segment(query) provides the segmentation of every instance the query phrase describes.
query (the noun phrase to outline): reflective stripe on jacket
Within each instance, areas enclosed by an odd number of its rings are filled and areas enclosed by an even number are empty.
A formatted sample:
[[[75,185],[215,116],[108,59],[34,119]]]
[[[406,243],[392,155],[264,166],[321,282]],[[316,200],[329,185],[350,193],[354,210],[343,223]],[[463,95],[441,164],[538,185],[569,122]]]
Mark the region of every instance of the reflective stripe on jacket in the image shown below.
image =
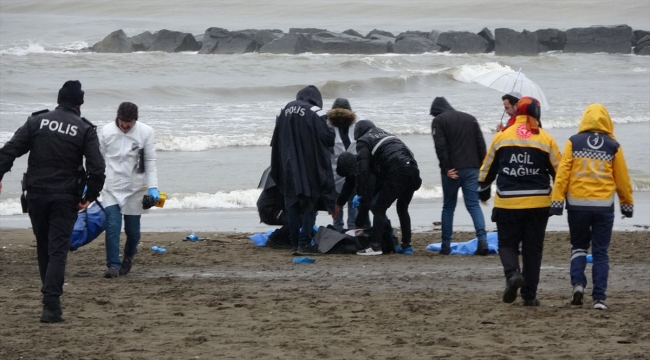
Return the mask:
[[[631,217],[633,213],[633,206],[632,187],[622,149],[613,135],[613,124],[605,108],[599,104],[592,104],[585,110],[578,133],[570,138],[565,145],[563,156],[558,171],[552,196],[551,213],[557,215],[561,215],[565,199],[567,210],[580,210],[613,212],[615,193],[618,193],[622,214]]]
[[[551,202],[551,177],[554,177],[560,158],[560,153],[554,139],[544,129],[539,129],[539,134],[534,134],[526,129],[526,116],[518,116],[513,125],[503,131],[496,134],[481,167],[479,177],[479,184],[482,189],[488,188],[495,179],[497,191],[494,202],[495,208],[512,209],[523,209],[549,207]]]

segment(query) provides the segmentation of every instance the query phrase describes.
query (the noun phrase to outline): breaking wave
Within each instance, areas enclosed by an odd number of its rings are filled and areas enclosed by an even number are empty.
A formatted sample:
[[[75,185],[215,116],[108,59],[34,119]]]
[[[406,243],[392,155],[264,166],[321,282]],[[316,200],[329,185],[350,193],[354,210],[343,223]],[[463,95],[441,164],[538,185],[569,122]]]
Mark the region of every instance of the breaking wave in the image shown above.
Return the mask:
[[[255,208],[257,200],[261,193],[261,189],[249,189],[245,190],[236,190],[228,192],[206,193],[201,192],[192,194],[167,194],[168,197],[164,205],[164,209],[216,209],[239,208]],[[22,210],[19,198],[0,201],[0,216],[17,215],[22,214]],[[435,186],[429,188],[422,186],[414,195],[413,199],[426,200],[443,198],[442,186]],[[650,178],[647,176],[639,175],[637,176],[632,176],[633,190],[645,192],[650,190]]]

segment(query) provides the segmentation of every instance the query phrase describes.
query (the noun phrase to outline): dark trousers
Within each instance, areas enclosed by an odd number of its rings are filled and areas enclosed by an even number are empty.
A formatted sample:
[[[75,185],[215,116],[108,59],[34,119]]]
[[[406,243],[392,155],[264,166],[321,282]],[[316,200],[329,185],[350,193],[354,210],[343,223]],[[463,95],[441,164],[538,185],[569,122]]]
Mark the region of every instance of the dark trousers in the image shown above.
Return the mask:
[[[43,304],[59,302],[59,297],[62,295],[66,262],[70,246],[71,235],[77,218],[78,209],[77,208],[78,200],[74,195],[62,194],[34,194],[28,193],[27,197],[29,209],[29,214],[37,244],[37,253],[39,269],[42,284]]]
[[[587,262],[585,257],[591,244],[593,257],[592,276],[594,288],[592,295],[594,300],[606,300],[606,292],[608,279],[609,265],[608,249],[610,244],[611,236],[614,220],[614,212],[577,211],[573,210],[568,210],[568,221],[570,232],[572,251],[570,265],[570,273],[572,285],[580,285],[584,287],[588,284],[585,275],[585,270]]]
[[[525,300],[535,300],[539,281],[545,233],[549,215],[549,208],[539,208],[537,209],[523,209],[519,210],[503,209],[496,209],[498,214],[495,220],[497,224],[499,253],[504,270],[506,280],[517,272],[521,272],[525,280],[525,284],[521,289],[521,297]],[[523,273],[520,269],[519,260],[519,247],[520,243],[523,267]]]
[[[383,233],[385,229],[387,220],[386,213],[387,209],[397,200],[397,212],[400,224],[402,235],[402,244],[406,245],[410,245],[411,239],[411,222],[408,208],[414,193],[421,186],[421,180],[418,167],[407,165],[390,172],[386,177],[377,196],[376,202],[372,205],[373,219],[373,228],[372,232],[373,240],[372,246],[376,247],[380,246]]]
[[[311,243],[314,224],[315,226],[316,212],[317,211],[313,210],[306,211],[302,209],[299,201],[288,208],[287,217],[288,215],[289,235],[290,241],[293,247],[295,248],[299,246],[307,246]]]

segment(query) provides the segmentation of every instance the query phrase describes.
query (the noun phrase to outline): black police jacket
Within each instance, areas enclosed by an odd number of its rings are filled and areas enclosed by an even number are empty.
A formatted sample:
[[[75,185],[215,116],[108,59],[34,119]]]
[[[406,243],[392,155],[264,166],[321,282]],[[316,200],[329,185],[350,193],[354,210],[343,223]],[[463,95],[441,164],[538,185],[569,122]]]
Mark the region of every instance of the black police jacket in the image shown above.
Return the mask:
[[[24,125],[19,128],[11,139],[0,150],[0,181],[6,172],[10,171],[15,159],[29,152],[28,165],[24,187],[29,192],[36,193],[57,194],[66,193],[80,195],[85,181],[88,187],[86,197],[87,201],[96,199],[103,187],[105,178],[105,163],[100,151],[98,139],[95,126],[87,120],[80,117],[80,112],[76,107],[65,105],[59,105],[55,110],[51,111],[46,110],[34,113],[27,120]],[[86,170],[84,170],[84,156],[86,160]]]
[[[412,152],[399,138],[377,127],[371,122],[367,120],[361,120],[355,127],[355,137],[357,140],[357,189],[360,196],[370,196],[370,190],[367,185],[371,173],[377,175],[377,181],[383,181],[390,172],[407,165],[417,167],[417,163]]]

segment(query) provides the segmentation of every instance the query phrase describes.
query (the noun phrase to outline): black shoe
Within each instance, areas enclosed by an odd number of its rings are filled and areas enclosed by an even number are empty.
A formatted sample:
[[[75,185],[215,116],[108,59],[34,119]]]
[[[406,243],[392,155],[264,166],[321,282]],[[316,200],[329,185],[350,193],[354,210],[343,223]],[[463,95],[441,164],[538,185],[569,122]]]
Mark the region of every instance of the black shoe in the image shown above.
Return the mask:
[[[450,244],[445,244],[443,243],[439,252],[439,254],[444,255],[450,255],[451,251],[450,246]]]
[[[119,276],[124,276],[128,274],[132,268],[133,258],[131,257],[124,256],[123,260],[122,261],[121,266],[119,269]]]
[[[517,272],[508,279],[506,288],[503,294],[503,298],[502,299],[504,303],[511,303],[515,301],[517,297],[517,293],[519,289],[523,286],[525,281],[522,275],[518,272]]]
[[[583,303],[584,287],[580,285],[576,285],[573,290],[571,302],[571,305],[583,305]]]
[[[43,305],[43,309],[42,314],[40,318],[40,322],[45,323],[56,323],[66,321],[62,316],[62,312],[59,301],[52,303],[48,303]]]
[[[299,246],[296,252],[300,255],[304,255],[309,254],[311,255],[322,254],[318,248],[317,246],[313,245],[309,244],[311,245]]]
[[[475,253],[475,255],[485,256],[488,255],[489,250],[488,245],[486,240],[479,240],[477,249]]]
[[[523,305],[523,306],[527,306],[534,307],[540,306],[540,304],[539,300],[535,298],[536,299],[528,300],[524,300]]]
[[[120,272],[120,268],[119,267],[115,265],[112,265],[108,267],[105,272],[104,275],[105,278],[116,278],[118,277]]]

